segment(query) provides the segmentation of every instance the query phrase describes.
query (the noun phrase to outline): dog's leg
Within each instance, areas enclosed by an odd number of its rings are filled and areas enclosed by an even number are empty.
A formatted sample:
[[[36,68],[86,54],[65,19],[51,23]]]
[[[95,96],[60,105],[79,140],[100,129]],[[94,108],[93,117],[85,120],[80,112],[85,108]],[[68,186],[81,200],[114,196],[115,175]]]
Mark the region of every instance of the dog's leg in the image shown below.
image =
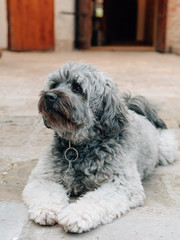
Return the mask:
[[[27,184],[24,190],[22,195],[23,199],[27,206],[29,212],[30,218],[39,224],[44,225],[54,225],[57,221],[57,215],[61,213],[62,209],[69,204],[68,200],[69,200],[68,196],[67,196],[65,188],[59,182],[59,174],[56,175],[52,163],[53,157],[50,152],[47,152],[43,158],[39,161],[37,167],[33,171]]]
[[[65,190],[62,185],[58,184],[54,182],[41,179],[37,180],[34,180],[29,182],[25,188],[23,192],[23,199],[26,204],[28,208],[30,219],[41,225],[53,225],[57,223],[57,215],[61,213],[62,209],[68,204],[68,198],[66,194]]]
[[[77,202],[69,205],[59,214],[58,219],[58,223],[62,225],[65,231],[72,232],[84,232],[96,227],[100,224],[105,224],[110,222],[115,218],[119,217],[130,209],[139,206],[143,204],[145,195],[141,181],[137,170],[132,171],[134,170],[130,169],[126,169],[122,175],[113,179],[111,182],[103,184],[100,188],[92,192],[87,193],[84,197],[80,198]]]

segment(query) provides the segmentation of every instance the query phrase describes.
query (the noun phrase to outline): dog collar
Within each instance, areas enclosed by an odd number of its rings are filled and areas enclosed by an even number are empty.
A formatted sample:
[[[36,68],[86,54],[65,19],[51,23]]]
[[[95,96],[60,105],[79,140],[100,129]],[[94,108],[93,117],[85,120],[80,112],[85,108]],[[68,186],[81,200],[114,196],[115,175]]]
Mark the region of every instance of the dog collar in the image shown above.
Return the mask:
[[[71,148],[71,143],[69,140],[69,145],[67,149],[65,150],[64,155],[65,159],[69,162],[69,168],[72,168],[72,163],[76,161],[78,159],[79,155],[78,151],[76,151],[78,150],[72,147]],[[70,152],[70,151],[75,153],[75,158],[73,159],[69,159],[68,156],[68,152]]]

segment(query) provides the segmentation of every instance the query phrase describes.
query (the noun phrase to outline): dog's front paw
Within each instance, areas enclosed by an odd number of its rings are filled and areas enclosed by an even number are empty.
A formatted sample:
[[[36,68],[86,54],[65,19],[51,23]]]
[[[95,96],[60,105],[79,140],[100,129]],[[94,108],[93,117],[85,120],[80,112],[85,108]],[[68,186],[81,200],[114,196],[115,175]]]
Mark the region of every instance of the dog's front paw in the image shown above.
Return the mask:
[[[34,210],[34,211],[30,213],[30,219],[34,221],[34,222],[39,224],[42,225],[55,225],[57,222],[57,214],[54,210],[46,209],[38,209]]]
[[[63,210],[58,216],[58,223],[63,227],[66,232],[79,233],[85,232],[88,231],[93,228],[96,227],[96,222],[94,221],[93,220],[92,212],[85,211],[82,209],[78,208],[77,204],[71,204]]]

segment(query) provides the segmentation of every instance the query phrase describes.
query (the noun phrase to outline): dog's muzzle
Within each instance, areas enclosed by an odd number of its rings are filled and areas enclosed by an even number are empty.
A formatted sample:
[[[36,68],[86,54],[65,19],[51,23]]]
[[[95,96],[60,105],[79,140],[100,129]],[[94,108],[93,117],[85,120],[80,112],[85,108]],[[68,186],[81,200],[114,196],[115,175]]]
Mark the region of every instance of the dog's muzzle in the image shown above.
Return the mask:
[[[54,125],[64,126],[67,128],[71,128],[73,124],[74,127],[75,125],[75,124],[74,120],[71,115],[71,107],[72,109],[71,103],[67,94],[62,91],[42,91],[40,94],[40,99],[38,105],[39,112],[41,113],[45,122],[45,125],[50,127]]]

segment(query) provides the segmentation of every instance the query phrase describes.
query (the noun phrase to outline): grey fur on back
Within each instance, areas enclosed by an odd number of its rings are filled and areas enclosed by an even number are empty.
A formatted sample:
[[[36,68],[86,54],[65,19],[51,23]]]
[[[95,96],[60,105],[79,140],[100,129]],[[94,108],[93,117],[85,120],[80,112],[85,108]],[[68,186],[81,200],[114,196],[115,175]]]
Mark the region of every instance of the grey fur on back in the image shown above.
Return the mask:
[[[167,127],[165,123],[158,115],[157,107],[148,101],[145,97],[141,96],[136,96],[131,98],[130,96],[126,96],[126,103],[128,108],[133,111],[140,115],[145,116],[156,128],[167,129]]]

